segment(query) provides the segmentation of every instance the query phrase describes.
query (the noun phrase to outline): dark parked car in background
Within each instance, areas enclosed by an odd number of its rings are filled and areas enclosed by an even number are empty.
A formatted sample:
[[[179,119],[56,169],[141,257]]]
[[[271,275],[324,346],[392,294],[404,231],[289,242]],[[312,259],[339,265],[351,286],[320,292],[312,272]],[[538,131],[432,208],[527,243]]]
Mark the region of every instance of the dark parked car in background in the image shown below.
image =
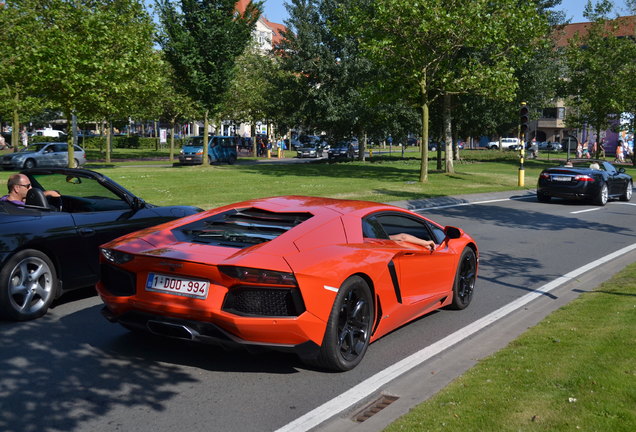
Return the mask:
[[[352,160],[357,158],[359,154],[359,145],[358,140],[347,140],[343,141],[340,141],[330,148],[328,152],[328,159],[332,161],[339,160]]]
[[[630,201],[632,194],[633,183],[631,176],[625,173],[625,169],[621,167],[617,169],[610,163],[603,160],[585,159],[574,159],[568,164],[546,169],[541,172],[538,180],[537,193],[537,199],[541,202],[548,202],[554,197],[569,199],[585,199],[599,205],[605,205],[610,198],[619,199],[623,201]]]
[[[42,169],[22,170],[32,186],[28,194],[25,206],[19,206],[7,201],[0,201],[0,317],[13,320],[29,320],[44,315],[54,299],[66,291],[94,285],[97,281],[99,273],[98,246],[106,242],[128,233],[199,212],[199,208],[188,206],[171,206],[159,207],[146,202],[107,177],[91,170],[63,168]],[[43,190],[56,190],[62,195],[58,198],[44,198]]]
[[[56,142],[51,143],[35,143],[17,152],[4,155],[1,160],[1,165],[4,170],[12,170],[29,169],[37,167],[64,167],[68,166],[68,143]],[[86,163],[86,157],[84,149],[76,145],[74,148],[74,160],[72,166],[78,168]]]

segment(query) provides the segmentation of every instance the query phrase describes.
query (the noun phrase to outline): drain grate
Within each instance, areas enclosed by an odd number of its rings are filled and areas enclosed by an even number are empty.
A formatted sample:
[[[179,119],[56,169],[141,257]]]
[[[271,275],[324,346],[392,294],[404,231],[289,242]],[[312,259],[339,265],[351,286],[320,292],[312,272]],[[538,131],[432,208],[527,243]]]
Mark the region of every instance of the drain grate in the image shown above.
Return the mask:
[[[360,423],[365,421],[385,408],[392,403],[400,398],[396,396],[384,395],[380,396],[380,397],[353,416],[353,420]]]

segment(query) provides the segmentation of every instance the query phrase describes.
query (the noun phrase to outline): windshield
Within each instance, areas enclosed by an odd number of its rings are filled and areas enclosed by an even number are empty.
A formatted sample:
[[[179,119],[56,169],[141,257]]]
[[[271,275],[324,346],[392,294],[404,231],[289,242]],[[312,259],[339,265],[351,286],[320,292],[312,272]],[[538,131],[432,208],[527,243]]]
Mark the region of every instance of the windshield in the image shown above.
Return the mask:
[[[40,151],[49,144],[47,143],[35,143],[21,149],[19,150],[22,152],[36,152]]]

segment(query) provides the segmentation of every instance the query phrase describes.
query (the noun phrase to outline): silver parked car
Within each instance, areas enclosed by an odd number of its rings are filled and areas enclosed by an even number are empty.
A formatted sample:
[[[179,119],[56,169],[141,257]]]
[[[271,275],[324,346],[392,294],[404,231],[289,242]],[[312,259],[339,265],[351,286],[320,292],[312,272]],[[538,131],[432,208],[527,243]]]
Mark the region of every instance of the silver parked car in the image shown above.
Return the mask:
[[[1,165],[4,170],[10,170],[29,169],[37,167],[68,167],[68,148],[67,143],[59,142],[52,142],[50,143],[36,143],[24,148],[17,152],[4,155],[1,160]],[[86,163],[86,157],[85,152],[80,146],[74,145],[74,160],[72,166],[74,168],[78,168]]]

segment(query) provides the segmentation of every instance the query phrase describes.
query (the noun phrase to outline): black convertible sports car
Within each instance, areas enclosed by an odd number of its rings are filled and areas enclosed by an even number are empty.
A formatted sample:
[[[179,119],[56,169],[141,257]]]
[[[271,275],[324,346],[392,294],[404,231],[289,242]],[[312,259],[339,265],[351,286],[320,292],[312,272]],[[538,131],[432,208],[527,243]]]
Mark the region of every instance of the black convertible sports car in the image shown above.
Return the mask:
[[[32,184],[24,208],[7,201],[0,201],[0,317],[15,320],[29,320],[44,315],[54,299],[63,293],[73,289],[94,285],[99,277],[98,246],[117,237],[128,233],[199,212],[199,208],[188,206],[170,206],[160,207],[147,203],[104,175],[90,170],[65,168],[23,170]],[[56,190],[62,195],[58,198],[44,197],[43,190]]]
[[[599,205],[605,205],[610,198],[617,198],[627,202],[631,199],[633,186],[632,177],[625,173],[625,169],[621,167],[617,169],[614,165],[603,160],[585,159],[573,159],[560,166],[546,169],[542,171],[539,177],[537,189],[537,199],[541,202],[548,202],[554,197],[569,199],[587,199]]]

